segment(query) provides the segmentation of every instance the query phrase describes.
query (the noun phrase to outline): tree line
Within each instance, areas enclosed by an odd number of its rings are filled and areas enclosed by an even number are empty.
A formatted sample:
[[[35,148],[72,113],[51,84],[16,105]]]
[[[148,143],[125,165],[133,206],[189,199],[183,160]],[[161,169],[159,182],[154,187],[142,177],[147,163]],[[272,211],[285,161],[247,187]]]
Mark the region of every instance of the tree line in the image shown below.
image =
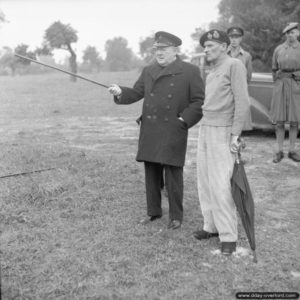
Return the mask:
[[[217,21],[209,23],[209,30],[214,28],[226,31],[230,27],[234,25],[238,25],[244,29],[245,33],[243,40],[243,45],[244,49],[250,52],[252,56],[254,71],[271,72],[271,62],[274,49],[285,40],[282,31],[289,22],[300,22],[300,0],[221,0],[218,6],[219,12],[219,17]],[[198,40],[200,36],[205,32],[204,28],[198,27],[192,35],[193,39]],[[201,51],[200,46],[196,51]]]
[[[106,58],[103,59],[95,46],[87,46],[83,52],[82,63],[78,64],[78,60],[77,55],[73,48],[78,39],[77,31],[69,24],[64,24],[57,20],[46,29],[42,45],[33,51],[29,51],[29,45],[21,44],[14,49],[7,47],[3,47],[0,59],[0,74],[7,72],[13,75],[17,72],[26,72],[28,69],[29,62],[16,57],[12,54],[15,52],[34,59],[39,58],[45,62],[49,62],[55,64],[53,57],[53,52],[56,48],[69,52],[68,65],[73,73],[77,73],[78,67],[81,71],[88,72],[99,72],[100,70],[113,71],[126,71],[131,69],[138,68],[150,62],[153,58],[151,50],[153,43],[153,37],[150,36],[140,40],[139,47],[139,58],[128,46],[128,41],[123,37],[117,37],[106,41],[105,46]],[[236,25],[240,26],[244,29],[245,33],[243,40],[243,47],[252,54],[254,71],[264,71],[269,72],[271,69],[271,61],[273,52],[276,46],[283,42],[284,38],[281,32],[287,23],[300,20],[300,4],[299,0],[221,0],[218,6],[219,12],[219,17],[217,21],[209,23],[209,28],[197,27],[190,37],[198,42],[201,35],[208,29],[217,28],[225,31],[231,26]],[[204,51],[198,43],[193,52],[199,52]],[[5,22],[5,15],[0,11],[0,22]],[[34,69],[39,73],[42,68],[30,66],[32,72]],[[180,54],[182,58],[188,58],[184,54]],[[76,77],[71,77],[74,81]]]
[[[74,49],[74,45],[78,40],[78,35],[76,30],[69,24],[64,24],[60,21],[56,21],[45,30],[44,39],[41,46],[32,51],[29,50],[29,45],[25,44],[20,44],[13,49],[5,46],[2,50],[2,54],[0,58],[0,74],[9,74],[13,75],[17,73],[36,72],[42,71],[41,66],[29,66],[31,62],[14,56],[14,52],[33,59],[39,59],[47,63],[55,64],[53,57],[54,50],[64,50],[68,52],[68,60],[64,65],[68,65],[71,71],[76,74],[78,70],[85,72],[99,72],[100,70],[115,71],[125,71],[142,66],[142,59],[136,56],[128,46],[127,40],[122,37],[116,37],[110,40],[107,40],[105,45],[106,57],[104,60],[95,46],[88,46],[83,50],[82,63],[79,64],[77,54]],[[143,49],[141,53],[143,58]],[[74,80],[76,77],[70,77]]]

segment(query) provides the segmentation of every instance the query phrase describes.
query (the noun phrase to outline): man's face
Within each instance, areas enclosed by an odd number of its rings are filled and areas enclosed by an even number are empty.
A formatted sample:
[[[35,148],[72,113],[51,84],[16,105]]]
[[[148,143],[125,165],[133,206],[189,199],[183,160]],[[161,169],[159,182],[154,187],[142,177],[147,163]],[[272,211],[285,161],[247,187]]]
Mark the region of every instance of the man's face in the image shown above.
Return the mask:
[[[160,64],[162,66],[166,66],[172,62],[176,59],[177,49],[176,47],[172,46],[157,46],[159,47],[154,47],[153,50],[155,53],[155,57],[159,65]]]
[[[236,47],[240,46],[240,44],[242,40],[242,36],[238,35],[233,35],[229,36],[229,37],[231,44],[232,47]]]
[[[206,61],[210,63],[216,61],[226,50],[226,44],[221,44],[217,42],[213,41],[206,41],[204,44],[204,51],[206,55]]]
[[[300,32],[299,33],[299,29],[296,28],[291,30],[287,32],[285,33],[287,34],[285,34],[288,41],[291,42],[295,42],[299,36]]]

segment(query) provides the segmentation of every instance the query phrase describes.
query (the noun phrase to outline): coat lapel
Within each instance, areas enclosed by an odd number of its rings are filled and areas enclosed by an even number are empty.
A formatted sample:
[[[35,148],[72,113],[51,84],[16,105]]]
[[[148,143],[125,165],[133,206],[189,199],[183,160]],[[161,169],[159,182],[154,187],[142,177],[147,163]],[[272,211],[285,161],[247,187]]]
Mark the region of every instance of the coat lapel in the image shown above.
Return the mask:
[[[161,67],[157,62],[153,64],[151,68],[150,69],[150,75],[152,76],[153,80],[153,84],[162,77],[174,75],[182,72],[182,62],[177,56],[177,59],[169,65],[164,68]]]

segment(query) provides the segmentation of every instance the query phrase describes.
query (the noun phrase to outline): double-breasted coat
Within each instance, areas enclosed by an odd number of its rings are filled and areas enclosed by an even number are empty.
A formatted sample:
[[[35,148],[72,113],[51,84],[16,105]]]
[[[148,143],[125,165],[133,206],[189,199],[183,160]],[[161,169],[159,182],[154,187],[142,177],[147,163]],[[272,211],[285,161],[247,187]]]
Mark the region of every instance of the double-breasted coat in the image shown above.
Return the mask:
[[[175,61],[163,68],[157,62],[144,68],[139,78],[132,88],[125,87],[121,86],[122,93],[120,98],[115,97],[114,99],[117,104],[130,104],[138,101],[144,98],[142,113],[140,120],[141,125],[136,160],[141,162],[142,161],[152,162],[181,167],[184,166],[187,145],[188,129],[197,123],[202,118],[202,106],[204,99],[204,85],[198,67],[183,61],[177,57]],[[182,117],[184,122],[180,121],[177,117]]]

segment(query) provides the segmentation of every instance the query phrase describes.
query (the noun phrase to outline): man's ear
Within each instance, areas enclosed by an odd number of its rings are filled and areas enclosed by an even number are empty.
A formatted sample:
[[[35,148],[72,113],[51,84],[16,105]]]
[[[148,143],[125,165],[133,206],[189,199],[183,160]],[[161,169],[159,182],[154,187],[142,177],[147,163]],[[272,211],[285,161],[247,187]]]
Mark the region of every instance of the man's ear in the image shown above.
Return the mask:
[[[227,47],[228,47],[226,43],[222,43],[221,46],[222,46],[222,50],[226,52],[227,51]]]

